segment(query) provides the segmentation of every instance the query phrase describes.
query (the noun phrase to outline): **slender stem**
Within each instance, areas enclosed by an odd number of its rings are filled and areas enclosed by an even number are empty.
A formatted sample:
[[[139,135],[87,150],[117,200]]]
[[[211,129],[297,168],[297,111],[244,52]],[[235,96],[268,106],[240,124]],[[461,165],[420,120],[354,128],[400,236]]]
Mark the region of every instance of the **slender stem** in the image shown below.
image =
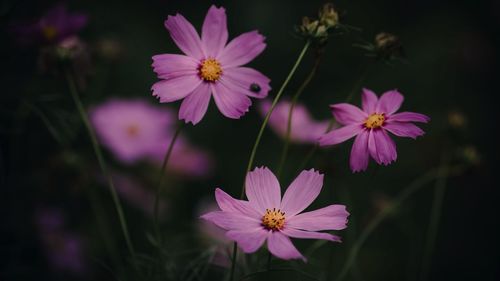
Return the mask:
[[[260,141],[271,114],[280,98],[284,90],[292,78],[301,62],[311,43],[309,39],[304,46],[297,59],[295,63],[275,97],[269,110],[267,113],[261,126],[252,149],[245,173],[245,177],[252,168],[257,149],[260,143]],[[232,281],[234,280],[234,276],[236,260],[237,252],[237,246],[236,241],[233,246],[232,263],[229,280]],[[240,196],[242,200],[245,194],[245,184],[243,184]]]
[[[347,259],[341,271],[335,280],[340,281],[344,279],[353,265],[362,246],[367,239],[385,218],[402,204],[402,202],[409,198],[414,193],[433,180],[453,175],[458,174],[463,170],[463,166],[456,166],[452,168],[436,168],[431,170],[419,178],[418,178],[408,185],[395,199],[391,204],[377,214],[374,218],[363,231],[351,249]]]
[[[424,247],[424,251],[422,267],[420,278],[423,281],[427,280],[431,264],[433,251],[438,230],[441,214],[443,201],[446,189],[447,178],[446,176],[446,167],[448,160],[447,154],[444,153],[441,166],[443,170],[443,176],[439,178],[436,182],[434,190],[434,196],[429,225],[426,238],[426,243]]]
[[[177,128],[172,139],[171,140],[163,160],[160,172],[156,193],[154,205],[154,222],[157,241],[161,247],[162,238],[160,232],[159,219],[159,202],[161,197],[162,191],[163,183],[166,173],[166,168],[168,164],[171,155],[177,139],[183,127],[184,123],[180,123]]]
[[[289,148],[292,126],[293,111],[300,96],[307,86],[311,81],[315,75],[320,64],[321,60],[321,54],[317,54],[313,67],[311,71],[305,79],[292,98],[289,111],[288,113],[287,126],[285,137],[284,145],[282,151],[279,164],[277,171],[277,176],[279,179],[286,160]]]
[[[268,252],[267,263],[267,271],[270,271],[271,269],[271,264],[272,256],[271,252]]]
[[[133,261],[134,266],[137,268],[136,261],[136,254],[129,235],[127,224],[122,207],[113,182],[112,178],[107,169],[106,163],[103,156],[94,131],[90,123],[86,112],[78,94],[75,82],[70,71],[66,69],[66,77],[68,82],[71,95],[86,129],[91,141],[93,149],[99,164],[101,170],[107,181],[112,198],[114,204],[117,212],[120,224],[128,249]]]

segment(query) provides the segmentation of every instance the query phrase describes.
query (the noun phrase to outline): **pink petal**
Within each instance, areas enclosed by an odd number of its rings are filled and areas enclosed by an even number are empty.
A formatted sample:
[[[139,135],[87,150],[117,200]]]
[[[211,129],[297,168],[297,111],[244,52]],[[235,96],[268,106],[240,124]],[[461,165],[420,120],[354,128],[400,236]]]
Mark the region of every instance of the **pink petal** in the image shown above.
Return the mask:
[[[388,117],[386,121],[386,122],[390,122],[394,121],[399,122],[419,122],[426,123],[431,120],[430,119],[429,117],[423,114],[411,112],[402,112],[394,114],[393,114]]]
[[[366,88],[363,88],[362,93],[362,105],[363,111],[369,114],[375,113],[378,100],[378,98],[375,93],[371,90]]]
[[[279,208],[281,199],[281,191],[279,183],[277,179],[273,173],[266,167],[261,167],[263,168],[258,168],[248,173],[246,179],[245,183],[245,187],[246,195],[249,200],[250,204],[256,208],[256,210],[260,211],[262,215],[264,214],[266,209]]]
[[[218,187],[215,192],[216,201],[219,207],[222,211],[239,213],[244,215],[259,218],[263,215],[259,213],[250,205],[249,201],[239,200],[235,199],[220,189]]]
[[[194,91],[202,82],[200,78],[195,75],[186,75],[184,76],[179,76],[175,78],[160,81],[155,83],[152,87],[153,92],[153,96],[158,97],[161,103],[167,102],[171,102],[182,99]]]
[[[397,90],[393,90],[391,91],[385,92],[380,98],[377,105],[376,110],[377,113],[385,113],[386,115],[390,115],[397,111],[400,107],[404,99],[404,98]]]
[[[246,113],[252,103],[250,99],[245,95],[241,93],[235,92],[230,89],[225,85],[219,81],[211,84],[212,93],[216,104],[222,114],[227,117],[234,119],[238,119]]]
[[[354,141],[351,151],[350,158],[350,167],[353,172],[357,172],[366,170],[368,166],[369,158],[368,140],[370,134],[368,130],[364,130],[362,133],[358,134]]]
[[[250,230],[231,230],[226,233],[226,237],[232,240],[237,242],[239,247],[246,253],[252,253],[258,250],[262,246],[266,239],[268,235],[268,231],[261,227]]]
[[[202,27],[202,31],[201,40],[205,50],[207,56],[216,58],[223,49],[228,39],[228,35],[226,15],[224,7],[218,8],[213,4],[208,11],[206,16]]]
[[[314,211],[302,213],[295,216],[286,220],[285,226],[291,228],[309,231],[336,230],[340,230],[347,227],[347,218],[349,215],[344,205],[331,205]]]
[[[227,69],[221,79],[241,88],[246,95],[257,98],[265,98],[268,94],[271,88],[269,84],[270,79],[258,71],[252,68],[244,67],[237,67],[233,68]],[[252,84],[257,84],[260,88],[260,92],[254,92],[250,90]]]
[[[357,107],[350,104],[344,103],[339,104],[335,104],[330,106],[333,114],[337,122],[343,125],[360,124],[364,122],[369,115]]]
[[[321,190],[323,184],[323,180],[324,176],[317,171],[312,169],[307,171],[305,170],[300,173],[297,177],[290,185],[286,191],[284,195],[282,200],[280,209],[286,213],[286,217],[290,218],[299,213],[309,206],[316,198],[319,194]]]
[[[278,231],[274,231],[269,233],[267,241],[268,250],[275,256],[282,259],[286,260],[293,259],[301,259],[305,262],[306,260],[296,248],[288,237],[282,233]]]
[[[202,46],[201,41],[198,34],[193,26],[181,15],[177,14],[176,16],[168,16],[168,17],[164,24],[169,32],[171,37],[179,48],[187,55],[196,59],[200,60],[205,57]]]
[[[364,129],[363,125],[359,124],[348,125],[331,131],[327,133],[319,138],[319,142],[320,146],[326,146],[338,144],[348,140],[356,135],[361,133]]]
[[[201,83],[193,92],[184,99],[181,105],[179,112],[179,119],[184,120],[186,123],[191,122],[194,126],[202,119],[206,112],[211,98],[210,85],[207,83]]]
[[[383,129],[378,129],[374,130],[371,130],[369,135],[368,146],[370,153],[372,157],[378,164],[382,164],[387,165],[396,160],[397,156],[396,147],[394,142]]]
[[[261,220],[240,214],[241,213],[236,213],[221,211],[215,211],[203,215],[200,217],[211,222],[224,229],[229,230],[244,230],[253,229],[261,227]]]
[[[197,73],[198,61],[189,56],[174,54],[162,54],[160,55],[156,55],[152,57],[153,61],[152,65],[154,70],[157,74],[160,79],[167,79],[174,78],[179,76],[192,75],[196,75]]]
[[[294,238],[309,239],[319,239],[332,241],[337,242],[341,242],[341,240],[338,236],[327,233],[316,232],[306,231],[290,228],[286,228],[281,232],[283,233],[287,236]]]
[[[425,134],[425,132],[414,124],[405,122],[388,122],[383,125],[383,128],[387,130],[393,134],[400,137],[409,137],[415,139],[419,136],[421,136]]]
[[[264,43],[265,37],[258,33],[258,31],[252,31],[250,32],[244,33],[237,37],[232,40],[224,49],[220,54],[218,58],[222,65],[226,68],[240,66],[245,64],[249,62],[259,55],[265,48],[266,44]]]

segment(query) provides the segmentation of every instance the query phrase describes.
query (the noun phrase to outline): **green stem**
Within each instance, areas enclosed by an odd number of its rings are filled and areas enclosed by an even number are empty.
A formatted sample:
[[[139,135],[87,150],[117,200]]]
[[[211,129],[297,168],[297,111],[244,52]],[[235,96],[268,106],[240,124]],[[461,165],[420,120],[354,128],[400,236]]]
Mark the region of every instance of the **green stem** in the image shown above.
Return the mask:
[[[134,266],[137,268],[136,261],[136,254],[129,235],[127,224],[122,207],[111,176],[108,171],[105,161],[98,143],[94,130],[89,121],[88,116],[80,99],[77,90],[76,85],[70,71],[66,71],[66,77],[68,82],[71,95],[86,129],[91,141],[93,149],[99,164],[101,170],[107,181],[112,198],[114,204],[117,212],[120,224],[128,249],[133,261]]]
[[[297,102],[300,96],[307,86],[311,81],[315,75],[320,64],[321,58],[321,53],[317,55],[313,67],[311,71],[296,92],[292,98],[288,114],[287,125],[284,144],[280,159],[279,165],[277,171],[277,175],[278,179],[279,179],[287,157],[290,143],[291,132],[293,112]]]
[[[270,271],[271,269],[271,264],[272,256],[271,252],[268,252],[267,263],[267,271]]]
[[[253,146],[247,166],[245,173],[245,177],[251,169],[255,158],[256,152],[261,140],[262,136],[271,114],[280,98],[284,90],[292,78],[301,62],[311,43],[309,39],[304,46],[297,59],[295,63],[278,92],[274,99],[270,108],[266,115],[258,133],[256,140]],[[236,260],[237,252],[237,246],[236,241],[233,246],[232,263],[229,280],[232,281],[234,280],[234,276]],[[245,185],[244,183],[241,192],[240,199],[243,199],[245,194]]]
[[[434,246],[438,230],[439,223],[441,215],[443,201],[446,189],[447,178],[446,175],[446,167],[448,160],[447,155],[443,155],[442,164],[443,176],[439,178],[436,182],[434,190],[434,196],[429,225],[426,238],[426,243],[424,247],[424,251],[422,268],[420,278],[423,281],[427,280],[430,268]]]
[[[172,139],[171,140],[164,158],[162,164],[159,177],[156,193],[154,205],[154,222],[156,234],[157,242],[161,244],[162,239],[161,236],[159,224],[159,202],[161,197],[164,178],[165,178],[166,170],[169,160],[176,142],[181,131],[183,127],[183,123],[180,123],[177,128]]]
[[[351,249],[347,259],[341,271],[335,280],[340,281],[344,279],[348,273],[351,267],[354,263],[361,248],[367,239],[385,218],[402,204],[402,202],[409,198],[414,193],[433,180],[458,174],[464,169],[460,166],[456,166],[452,168],[436,168],[428,172],[421,177],[415,180],[402,191],[395,199],[392,204],[391,204],[377,214],[375,217],[363,231]]]

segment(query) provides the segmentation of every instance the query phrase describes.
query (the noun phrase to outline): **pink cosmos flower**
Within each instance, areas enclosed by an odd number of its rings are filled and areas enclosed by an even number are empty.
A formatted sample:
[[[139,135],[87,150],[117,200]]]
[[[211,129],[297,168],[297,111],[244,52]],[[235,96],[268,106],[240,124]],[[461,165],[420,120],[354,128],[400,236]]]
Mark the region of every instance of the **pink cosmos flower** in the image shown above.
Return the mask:
[[[419,122],[426,123],[431,119],[427,116],[422,114],[411,112],[405,112],[395,113],[400,107],[404,98],[396,89],[385,93],[378,99],[375,93],[368,89],[363,89],[362,98],[362,109],[352,105],[345,103],[331,105],[332,112],[337,122],[345,126],[338,129],[334,130],[322,136],[319,140],[320,146],[334,145],[345,141],[356,136],[351,152],[350,159],[350,166],[352,171],[355,172],[366,170],[370,156],[379,164],[387,165],[396,160],[397,156],[396,145],[387,132],[389,132],[397,136],[415,138],[424,134],[423,130],[416,126],[410,122]]]
[[[127,164],[132,164],[142,160],[148,160],[160,166],[175,131],[175,114],[168,109],[156,107],[143,100],[112,99],[102,104],[94,107],[89,111],[90,119],[96,130],[97,135],[103,145],[110,149],[118,159]],[[211,161],[207,153],[188,144],[181,134],[175,145],[167,168],[177,173],[195,176],[204,176],[210,171]]]
[[[318,138],[328,130],[329,121],[318,121],[314,120],[308,110],[303,104],[297,103],[294,107],[291,124],[290,142],[299,143],[316,143]],[[269,119],[269,125],[280,137],[285,138],[287,130],[290,107],[291,107],[291,102],[287,100],[278,102]],[[271,105],[271,101],[265,100],[260,103],[259,109],[262,116],[265,116],[270,109]]]
[[[290,184],[282,199],[280,186],[276,177],[268,168],[262,167],[248,173],[245,184],[248,201],[239,200],[235,199],[220,189],[216,188],[215,195],[218,205],[221,210],[204,214],[202,218],[212,222],[227,231],[226,236],[230,239],[237,242],[240,248],[246,253],[251,253],[257,251],[267,239],[267,248],[273,255],[282,259],[305,259],[292,243],[290,238],[319,239],[340,242],[340,237],[327,233],[318,232],[324,230],[340,230],[346,228],[348,213],[344,205],[332,205],[313,211],[301,213],[304,209],[308,207],[320,193],[323,182],[323,175],[314,170],[304,171]]]
[[[268,78],[254,69],[242,66],[258,56],[265,49],[264,37],[256,31],[247,32],[237,37],[227,44],[228,36],[225,9],[211,6],[206,16],[203,24],[201,38],[193,26],[181,15],[169,16],[165,22],[165,26],[178,47],[183,51],[185,55],[171,54],[164,54],[153,56],[153,68],[161,80],[152,86],[153,95],[159,98],[160,102],[171,102],[183,99],[179,113],[179,118],[196,125],[205,114],[212,96],[217,106],[223,115],[229,118],[238,119],[247,112],[252,102],[249,97],[260,98],[266,97],[270,89]]]
[[[14,27],[13,30],[18,36],[18,41],[22,43],[29,44],[40,42],[45,43],[52,43],[61,41],[69,37],[74,35],[84,27],[87,23],[88,18],[87,15],[79,13],[69,13],[67,10],[65,5],[60,3],[48,10],[45,15],[35,22],[34,23],[21,25]]]

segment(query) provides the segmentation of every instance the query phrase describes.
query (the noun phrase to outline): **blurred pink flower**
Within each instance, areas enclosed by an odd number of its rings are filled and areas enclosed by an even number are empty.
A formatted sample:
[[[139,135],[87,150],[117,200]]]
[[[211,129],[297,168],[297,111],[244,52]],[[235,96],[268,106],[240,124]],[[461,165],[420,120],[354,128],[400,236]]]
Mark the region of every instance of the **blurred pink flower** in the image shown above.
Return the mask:
[[[321,239],[340,242],[340,237],[326,233],[318,232],[325,230],[340,230],[346,228],[348,213],[344,205],[332,205],[313,211],[300,213],[314,201],[321,191],[324,176],[315,170],[304,171],[290,184],[282,199],[280,186],[276,177],[269,169],[262,167],[248,173],[245,184],[248,201],[239,200],[235,199],[220,189],[216,188],[215,195],[218,205],[221,210],[204,214],[202,218],[212,222],[227,231],[225,236],[237,242],[240,248],[246,253],[252,253],[258,250],[267,239],[267,248],[275,256],[286,260],[300,258],[306,260],[292,243],[289,237],[309,239]]]
[[[147,215],[152,217],[154,213],[155,194],[153,190],[142,184],[133,178],[119,173],[113,173],[112,175],[115,186],[118,193],[120,197],[124,199],[131,205],[143,211]],[[167,207],[165,200],[160,199],[159,204],[159,215],[161,219],[165,215]]]
[[[14,27],[13,30],[18,36],[18,41],[25,44],[44,43],[53,43],[61,41],[68,37],[70,37],[74,35],[84,27],[87,23],[88,18],[87,15],[80,13],[69,13],[64,4],[60,3],[50,9],[39,19],[33,23],[20,25]]]
[[[260,98],[266,97],[270,89],[268,78],[254,69],[241,66],[251,61],[265,49],[264,37],[256,31],[247,32],[234,39],[226,45],[228,38],[228,34],[225,9],[211,6],[206,16],[203,24],[201,38],[195,29],[182,15],[168,16],[165,25],[172,39],[185,55],[171,54],[162,54],[153,56],[153,68],[161,80],[152,86],[153,95],[159,98],[160,102],[171,102],[183,99],[179,113],[179,119],[196,124],[202,119],[206,112],[212,95],[217,106],[223,115],[229,118],[238,119],[246,113],[252,103],[249,97]]]
[[[330,132],[321,137],[319,141],[321,146],[334,145],[345,141],[356,136],[351,152],[350,159],[350,166],[352,171],[355,172],[366,170],[370,156],[379,164],[387,165],[396,160],[397,156],[396,145],[387,132],[390,132],[397,136],[415,138],[424,134],[423,130],[416,126],[410,122],[419,122],[426,123],[431,119],[427,116],[419,113],[407,112],[395,113],[400,107],[405,98],[396,90],[392,90],[385,93],[378,99],[375,93],[368,89],[363,89],[362,98],[362,109],[347,103],[343,103],[331,105],[332,112],[337,122],[345,126]]]
[[[64,271],[81,274],[86,271],[87,266],[84,260],[84,246],[80,236],[65,229],[65,220],[64,215],[61,211],[53,209],[42,209],[37,212],[35,220],[39,231],[40,238],[45,250],[47,258],[50,264],[55,270]]]
[[[143,100],[112,99],[104,103],[94,107],[89,111],[90,119],[96,130],[97,135],[103,145],[110,149],[118,159],[127,164],[132,164],[141,160],[148,160],[160,166],[174,133],[175,121],[174,113],[168,109],[154,106]],[[211,169],[211,160],[207,153],[189,145],[181,135],[175,145],[167,168],[177,173],[198,176],[206,175]]]
[[[307,109],[303,104],[297,103],[294,107],[291,124],[290,141],[297,143],[316,143],[319,137],[326,133],[329,125],[329,121],[318,121],[314,120]],[[291,107],[291,102],[287,100],[278,102],[269,119],[269,125],[280,137],[285,138],[287,130],[290,107]],[[271,101],[265,100],[260,103],[259,109],[262,116],[265,116],[271,107]]]

